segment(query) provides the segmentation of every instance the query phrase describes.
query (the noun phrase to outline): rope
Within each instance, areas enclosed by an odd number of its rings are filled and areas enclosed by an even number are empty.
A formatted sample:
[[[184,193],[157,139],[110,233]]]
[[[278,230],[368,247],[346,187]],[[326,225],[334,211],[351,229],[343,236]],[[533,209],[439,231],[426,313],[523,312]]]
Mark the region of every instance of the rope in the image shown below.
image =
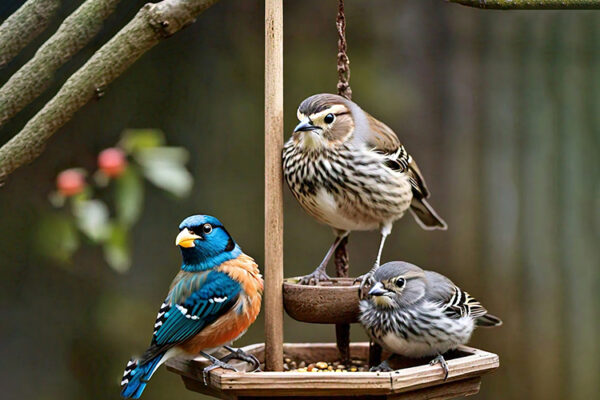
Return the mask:
[[[352,96],[352,91],[349,84],[350,76],[349,58],[346,53],[347,49],[347,45],[345,33],[346,25],[344,10],[344,0],[338,0],[338,12],[336,20],[336,24],[338,36],[338,44],[337,65],[338,79],[337,88],[338,94],[350,100]]]

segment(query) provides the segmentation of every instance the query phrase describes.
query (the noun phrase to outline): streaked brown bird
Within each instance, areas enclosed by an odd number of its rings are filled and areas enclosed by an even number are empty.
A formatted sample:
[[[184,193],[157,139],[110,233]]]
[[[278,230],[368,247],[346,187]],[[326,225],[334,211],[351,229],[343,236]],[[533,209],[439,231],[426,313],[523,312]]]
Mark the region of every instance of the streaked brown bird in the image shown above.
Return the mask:
[[[408,208],[423,229],[447,229],[447,225],[425,199],[430,196],[425,181],[415,161],[407,152],[392,129],[363,110],[355,103],[343,97],[332,94],[316,94],[304,100],[298,108],[297,115],[300,122],[283,148],[283,167],[285,180],[294,195],[306,212],[319,221],[333,228],[336,238],[320,264],[314,272],[302,278],[301,284],[314,284],[321,280],[327,280],[326,267],[340,241],[352,231],[380,229],[381,240],[375,263],[371,271],[361,277],[361,289],[368,282],[379,265],[384,244],[394,222],[403,216]]]

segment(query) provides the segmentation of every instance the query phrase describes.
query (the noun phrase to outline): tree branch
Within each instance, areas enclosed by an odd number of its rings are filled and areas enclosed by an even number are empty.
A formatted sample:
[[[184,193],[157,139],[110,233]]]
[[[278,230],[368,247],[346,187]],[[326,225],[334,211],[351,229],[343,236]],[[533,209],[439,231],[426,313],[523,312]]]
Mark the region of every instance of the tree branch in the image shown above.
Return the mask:
[[[51,83],[54,73],[93,38],[101,28],[104,21],[114,10],[120,0],[87,0],[64,21],[53,36],[48,39],[38,50],[33,58],[11,77],[0,90],[0,127],[28,104],[40,95]]]
[[[467,6],[485,9],[600,9],[600,0],[445,0]]]
[[[0,25],[0,69],[14,58],[20,51],[46,28],[50,20],[60,6],[61,0],[29,0]]]
[[[21,131],[0,149],[0,182],[4,181],[7,176],[19,167],[34,160],[43,150],[45,142],[62,126],[71,119],[75,112],[91,99],[103,88],[119,76],[140,57],[163,39],[173,34],[194,21],[196,17],[219,0],[164,0],[159,3],[145,5],[128,24],[100,49],[76,72],[68,79],[59,91],[25,126]]]

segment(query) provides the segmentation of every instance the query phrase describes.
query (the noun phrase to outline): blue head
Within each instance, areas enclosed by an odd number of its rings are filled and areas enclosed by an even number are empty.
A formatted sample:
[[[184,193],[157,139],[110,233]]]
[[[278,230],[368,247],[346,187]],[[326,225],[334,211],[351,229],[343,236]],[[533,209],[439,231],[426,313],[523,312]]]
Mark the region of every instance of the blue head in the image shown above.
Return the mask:
[[[183,220],[179,226],[180,232],[176,239],[176,245],[180,247],[183,259],[182,269],[191,272],[201,271],[217,267],[224,262],[236,258],[241,254],[241,250],[218,219],[207,215],[194,215]]]

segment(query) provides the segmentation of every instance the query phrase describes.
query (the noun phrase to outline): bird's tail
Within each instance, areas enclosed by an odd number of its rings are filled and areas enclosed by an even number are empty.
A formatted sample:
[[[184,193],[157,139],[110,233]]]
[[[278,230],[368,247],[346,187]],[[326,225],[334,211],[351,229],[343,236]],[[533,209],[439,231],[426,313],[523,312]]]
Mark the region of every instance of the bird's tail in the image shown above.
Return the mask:
[[[447,225],[445,221],[441,218],[426,200],[421,198],[413,197],[410,209],[415,219],[423,229],[430,230],[438,229],[443,230],[447,230]]]
[[[121,396],[124,398],[131,398],[136,399],[140,397],[146,386],[156,369],[160,366],[164,353],[160,353],[155,357],[147,361],[141,363],[139,361],[132,359],[127,363],[121,383]]]
[[[481,327],[492,327],[499,326],[503,323],[501,319],[491,314],[486,314],[479,317],[475,319],[476,326]]]

